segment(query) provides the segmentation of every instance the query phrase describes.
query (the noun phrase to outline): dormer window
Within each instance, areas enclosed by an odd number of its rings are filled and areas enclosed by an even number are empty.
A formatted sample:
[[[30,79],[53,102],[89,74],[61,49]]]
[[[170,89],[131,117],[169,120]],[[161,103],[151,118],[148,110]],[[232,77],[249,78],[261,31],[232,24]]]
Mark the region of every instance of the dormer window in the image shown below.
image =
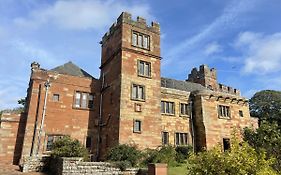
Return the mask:
[[[132,45],[138,47],[145,49],[149,49],[150,39],[151,38],[147,35],[134,31],[132,33]]]

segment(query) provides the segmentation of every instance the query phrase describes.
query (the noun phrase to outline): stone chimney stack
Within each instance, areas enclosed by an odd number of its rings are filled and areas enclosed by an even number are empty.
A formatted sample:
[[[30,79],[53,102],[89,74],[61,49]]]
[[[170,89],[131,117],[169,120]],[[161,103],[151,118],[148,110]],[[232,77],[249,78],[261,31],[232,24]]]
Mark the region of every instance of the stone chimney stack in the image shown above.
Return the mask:
[[[34,62],[31,63],[31,69],[32,71],[37,70],[41,69],[40,68],[40,64],[39,63],[34,61]]]

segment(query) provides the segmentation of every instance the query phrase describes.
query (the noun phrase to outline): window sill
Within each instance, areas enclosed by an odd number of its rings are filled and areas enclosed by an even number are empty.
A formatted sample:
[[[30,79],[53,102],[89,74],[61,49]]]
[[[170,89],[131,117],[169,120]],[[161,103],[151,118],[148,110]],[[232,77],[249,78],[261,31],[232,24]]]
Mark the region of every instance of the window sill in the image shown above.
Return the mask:
[[[137,99],[131,98],[132,102],[133,101],[145,102],[145,99]]]
[[[152,77],[151,76],[147,76],[139,74],[137,75],[140,77],[145,78],[152,79]]]
[[[150,51],[150,48],[145,48],[140,46],[134,45],[132,44],[131,46],[135,48],[144,49],[142,50]]]
[[[231,117],[228,117],[218,116],[219,119],[222,119],[231,120]]]
[[[95,109],[93,108],[82,108],[73,106],[72,109],[79,110],[92,111]]]
[[[180,113],[180,117],[187,118],[191,117],[189,115],[181,114]]]
[[[141,131],[133,131],[133,133],[140,134],[141,134]]]
[[[171,116],[175,116],[175,114],[165,113],[161,113],[161,115]]]

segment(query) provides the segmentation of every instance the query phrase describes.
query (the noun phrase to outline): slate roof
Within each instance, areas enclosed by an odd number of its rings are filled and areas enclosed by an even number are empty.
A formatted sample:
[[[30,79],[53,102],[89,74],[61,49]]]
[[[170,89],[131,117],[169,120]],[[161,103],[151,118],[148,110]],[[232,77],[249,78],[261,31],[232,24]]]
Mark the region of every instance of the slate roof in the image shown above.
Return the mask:
[[[68,62],[60,66],[56,67],[50,70],[53,71],[54,71],[58,73],[63,74],[69,75],[82,77],[93,78],[93,76],[92,76],[88,73],[76,65],[74,64],[70,61],[71,62]]]
[[[168,78],[161,77],[161,87],[169,88],[174,89],[185,91],[192,92],[192,91],[201,90],[206,90],[208,89],[200,84],[195,83],[186,81],[182,81]]]

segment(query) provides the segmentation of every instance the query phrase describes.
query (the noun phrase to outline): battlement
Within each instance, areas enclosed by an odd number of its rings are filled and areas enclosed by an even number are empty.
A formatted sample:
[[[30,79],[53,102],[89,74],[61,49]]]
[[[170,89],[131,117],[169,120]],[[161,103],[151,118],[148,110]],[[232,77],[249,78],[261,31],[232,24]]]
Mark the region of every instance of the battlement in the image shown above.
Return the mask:
[[[240,95],[240,90],[237,89],[229,86],[224,85],[219,83],[219,86],[218,91],[232,94],[237,95],[241,96]]]
[[[211,68],[211,69],[206,65],[202,65],[199,67],[199,71],[196,67],[192,69],[191,73],[187,75],[189,76],[188,77],[187,81],[195,82],[200,79],[211,78],[215,80],[217,79],[216,69],[215,68]]]
[[[139,28],[147,30],[154,33],[160,34],[160,27],[159,23],[155,22],[151,22],[151,25],[148,25],[145,18],[139,17],[138,15],[137,20],[133,20],[131,14],[127,12],[122,12],[120,16],[118,17],[117,21],[113,23],[108,32],[104,34],[104,35],[102,38],[102,42],[106,41],[118,28],[123,23],[125,23]]]

